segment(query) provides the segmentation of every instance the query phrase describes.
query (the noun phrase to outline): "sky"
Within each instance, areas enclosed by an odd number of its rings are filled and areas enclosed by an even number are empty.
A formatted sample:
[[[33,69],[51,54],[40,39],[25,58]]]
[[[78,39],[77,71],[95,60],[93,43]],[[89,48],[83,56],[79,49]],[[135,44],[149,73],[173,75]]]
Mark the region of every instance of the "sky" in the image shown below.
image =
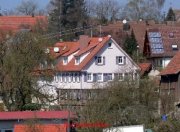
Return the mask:
[[[14,8],[21,3],[22,0],[0,0],[0,4],[1,10],[9,10]],[[166,2],[162,10],[163,12],[165,11],[166,13],[169,8],[171,6],[176,9],[180,9],[180,0],[166,0]],[[46,7],[50,0],[33,0],[38,4],[40,8],[46,8]],[[123,4],[129,0],[119,0],[121,4],[122,2]],[[27,0],[23,0],[25,1]]]

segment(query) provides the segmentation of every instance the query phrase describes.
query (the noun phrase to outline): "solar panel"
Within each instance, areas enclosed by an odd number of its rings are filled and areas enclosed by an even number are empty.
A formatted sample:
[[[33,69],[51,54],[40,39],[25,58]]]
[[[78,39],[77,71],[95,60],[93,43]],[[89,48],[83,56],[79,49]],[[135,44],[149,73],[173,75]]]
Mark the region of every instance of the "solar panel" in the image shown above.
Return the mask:
[[[148,35],[149,33],[149,37],[154,37],[152,38],[157,37],[161,37],[161,34],[158,32],[149,32]]]
[[[151,38],[153,37],[149,38],[149,41],[153,43],[162,43],[162,39],[160,38]]]
[[[151,52],[154,54],[159,54],[164,52],[163,44],[161,36],[162,35],[158,32],[149,32],[148,35],[150,44]]]

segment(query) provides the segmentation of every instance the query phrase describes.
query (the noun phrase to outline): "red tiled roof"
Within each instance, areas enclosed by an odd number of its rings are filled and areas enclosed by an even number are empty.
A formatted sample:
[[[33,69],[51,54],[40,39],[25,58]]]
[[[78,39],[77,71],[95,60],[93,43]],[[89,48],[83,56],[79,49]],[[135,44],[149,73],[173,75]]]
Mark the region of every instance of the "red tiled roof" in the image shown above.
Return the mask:
[[[73,53],[79,49],[80,54],[76,53],[79,55],[88,51],[89,47],[91,47],[92,50],[91,51],[86,57],[79,65],[75,65],[75,58],[71,59],[71,60],[67,65],[63,65],[62,61],[57,64],[56,70],[59,71],[79,71],[83,69],[91,60],[100,50],[106,43],[110,38],[111,37],[104,37],[101,42],[99,42],[99,38],[91,38],[92,42],[89,45],[89,46],[84,49],[80,49],[78,43],[77,45],[73,44],[72,50],[71,50],[68,52],[62,55],[63,56],[65,56]],[[96,45],[93,47],[92,49],[92,45]]]
[[[173,50],[172,48],[172,44],[176,44],[178,47],[179,50],[180,46],[180,27],[176,26],[161,25],[158,27],[157,28],[157,24],[156,26],[150,26],[147,30],[148,32],[154,30],[156,30],[161,33],[163,44],[164,49],[164,53],[158,54],[151,54],[151,57],[172,57],[176,54],[178,50]],[[170,38],[169,35],[171,33],[173,33],[174,37]]]
[[[8,120],[21,119],[25,119],[23,120],[28,119],[36,118],[41,119],[67,119],[68,117],[68,111],[17,111],[15,112],[0,112],[0,120]],[[76,117],[71,111],[70,113],[70,117],[72,118],[76,118]]]
[[[67,127],[66,126],[65,124],[55,124],[57,125],[53,124],[48,124],[44,125],[32,125],[34,126],[30,125],[29,126],[27,125],[15,125],[14,132],[36,132],[34,131],[43,132],[66,132]]]
[[[0,16],[0,30],[7,31],[17,31],[21,29],[26,28],[31,29],[33,25],[34,26],[37,22],[39,20],[43,20],[47,22],[47,17],[45,16],[34,16],[36,17],[28,16]]]
[[[164,75],[177,74],[180,72],[180,50],[172,59],[165,69],[160,72],[160,75]]]
[[[152,68],[152,64],[150,63],[142,63],[138,64],[141,69],[141,75],[142,75],[146,72],[147,72]]]

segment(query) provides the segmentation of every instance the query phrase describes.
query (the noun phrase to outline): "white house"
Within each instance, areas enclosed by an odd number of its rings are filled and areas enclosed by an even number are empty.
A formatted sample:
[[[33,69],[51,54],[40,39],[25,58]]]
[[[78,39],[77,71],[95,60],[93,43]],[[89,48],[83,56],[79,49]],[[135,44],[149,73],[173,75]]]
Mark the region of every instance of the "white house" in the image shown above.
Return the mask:
[[[63,42],[57,43],[54,47],[50,49],[50,53],[56,57],[56,64],[55,68],[56,70],[56,74],[53,80],[50,85],[52,91],[52,87],[54,87],[61,101],[69,98],[73,100],[85,100],[92,97],[94,93],[94,91],[98,90],[103,89],[103,87],[107,82],[111,81],[115,78],[121,81],[126,77],[131,75],[132,79],[136,79],[140,76],[138,75],[140,68],[136,64],[118,44],[109,36],[100,38],[96,37],[91,38],[84,35],[80,37],[79,41],[75,42]]]

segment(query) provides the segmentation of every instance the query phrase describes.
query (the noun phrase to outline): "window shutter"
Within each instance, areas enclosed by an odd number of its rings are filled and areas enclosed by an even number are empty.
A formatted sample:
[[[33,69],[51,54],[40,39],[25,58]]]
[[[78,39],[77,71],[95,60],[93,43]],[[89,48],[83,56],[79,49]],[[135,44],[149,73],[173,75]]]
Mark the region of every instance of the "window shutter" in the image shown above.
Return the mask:
[[[124,65],[126,65],[126,57],[124,55]]]
[[[97,74],[93,74],[93,82],[96,82],[97,80]]]
[[[84,82],[87,82],[87,73],[84,73]]]
[[[118,64],[118,56],[116,56],[116,64]]]
[[[103,58],[103,65],[105,65],[105,55]]]
[[[97,56],[93,57],[95,58],[95,64],[97,65],[98,64],[97,59],[98,61]]]
[[[103,81],[106,82],[107,80],[107,74],[105,72],[103,76]]]

